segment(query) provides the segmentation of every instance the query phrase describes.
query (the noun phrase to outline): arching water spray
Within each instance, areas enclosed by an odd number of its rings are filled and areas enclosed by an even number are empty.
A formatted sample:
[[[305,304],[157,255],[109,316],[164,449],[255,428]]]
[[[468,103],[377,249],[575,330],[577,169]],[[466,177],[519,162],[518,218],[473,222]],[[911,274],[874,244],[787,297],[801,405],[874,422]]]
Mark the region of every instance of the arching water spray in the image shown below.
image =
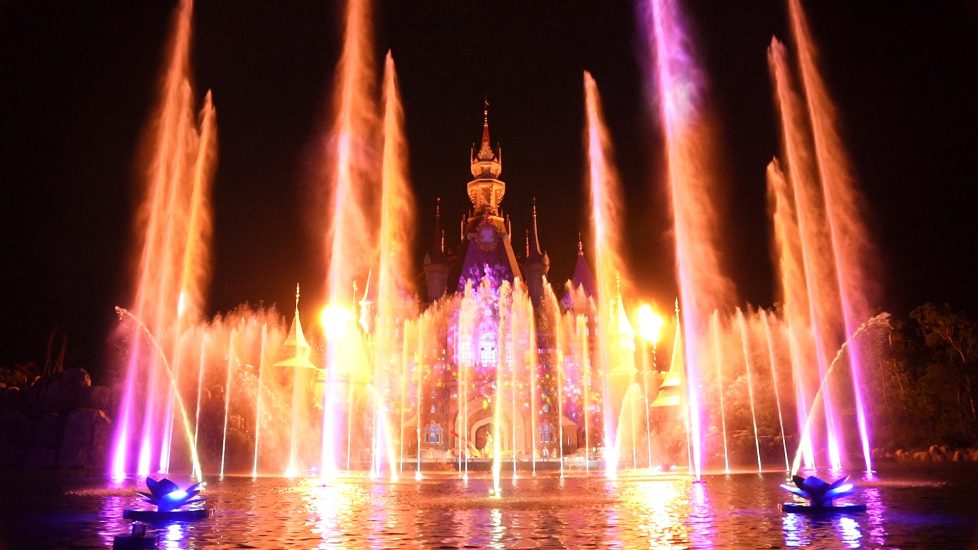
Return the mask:
[[[163,352],[155,338],[143,322],[129,311],[118,306],[114,309],[121,318],[127,317],[133,320],[151,343],[154,347],[168,375],[168,380],[170,388],[176,395],[176,399],[184,429],[184,434],[188,443],[188,449],[192,462],[192,470],[191,474],[192,478],[199,481],[203,480],[200,464],[196,447],[190,443],[193,439],[193,433],[187,412],[182,399],[176,386],[176,381],[171,375],[169,364]]]
[[[804,427],[804,436],[811,428],[813,423],[811,419],[815,416],[814,412],[816,407],[823,402],[821,398],[826,384],[835,367],[843,357],[850,347],[850,345],[856,341],[859,336],[871,328],[880,327],[890,328],[890,314],[885,312],[869,319],[858,328],[843,344],[838,350],[830,365],[820,383],[812,405],[812,410],[808,416],[808,421]],[[801,448],[795,453],[790,472],[791,477],[797,474],[801,467]]]

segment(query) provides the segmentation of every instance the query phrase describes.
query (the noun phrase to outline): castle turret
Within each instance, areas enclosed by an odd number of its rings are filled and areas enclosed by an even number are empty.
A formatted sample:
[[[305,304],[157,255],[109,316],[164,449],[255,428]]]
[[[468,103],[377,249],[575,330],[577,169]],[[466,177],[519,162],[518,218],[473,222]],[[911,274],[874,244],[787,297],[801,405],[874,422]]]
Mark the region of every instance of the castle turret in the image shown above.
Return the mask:
[[[440,196],[436,201],[434,238],[424,258],[424,271],[427,289],[427,296],[429,301],[434,301],[445,295],[447,291],[449,264],[445,248],[445,234],[440,222]]]
[[[523,270],[530,296],[535,306],[539,306],[543,296],[544,281],[549,271],[550,263],[548,254],[541,250],[538,232],[536,199],[534,197],[532,208],[532,229],[528,232],[526,244],[526,255]]]

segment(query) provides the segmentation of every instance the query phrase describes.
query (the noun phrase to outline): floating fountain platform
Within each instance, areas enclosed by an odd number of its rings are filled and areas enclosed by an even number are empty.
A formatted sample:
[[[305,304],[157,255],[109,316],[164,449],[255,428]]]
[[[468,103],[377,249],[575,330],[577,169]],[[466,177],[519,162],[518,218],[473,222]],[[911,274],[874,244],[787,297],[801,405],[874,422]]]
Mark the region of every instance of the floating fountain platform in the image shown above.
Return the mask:
[[[210,516],[211,510],[206,508],[200,508],[180,509],[187,505],[203,503],[203,498],[194,498],[200,491],[201,483],[188,487],[185,491],[173,482],[166,478],[158,480],[147,478],[145,483],[150,492],[136,491],[148,503],[156,506],[157,510],[140,510],[130,509],[124,510],[123,518],[150,523],[159,523],[202,520]]]
[[[796,503],[780,503],[780,509],[786,513],[821,514],[852,513],[865,512],[866,504],[834,504],[833,500],[853,494],[855,488],[854,484],[850,483],[848,475],[831,483],[826,482],[815,476],[804,478],[796,475],[791,478],[795,486],[784,484],[780,486],[795,495],[808,500],[808,504]]]
[[[199,509],[162,511],[156,510],[140,510],[128,509],[124,511],[123,518],[126,519],[151,523],[159,523],[189,521],[197,521],[209,517],[211,513],[211,509],[201,508]]]

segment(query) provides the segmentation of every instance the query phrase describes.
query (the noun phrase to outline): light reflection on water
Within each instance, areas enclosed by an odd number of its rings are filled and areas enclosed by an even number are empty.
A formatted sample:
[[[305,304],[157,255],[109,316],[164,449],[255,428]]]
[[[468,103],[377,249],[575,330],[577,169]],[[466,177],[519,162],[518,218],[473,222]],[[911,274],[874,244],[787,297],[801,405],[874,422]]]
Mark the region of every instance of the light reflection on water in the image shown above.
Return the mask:
[[[635,477],[609,481],[599,478],[522,477],[499,499],[488,498],[491,480],[477,477],[464,482],[449,476],[430,475],[420,482],[374,483],[361,479],[340,479],[326,484],[317,479],[229,478],[211,481],[205,494],[215,515],[205,521],[156,527],[163,548],[210,547],[390,548],[407,547],[551,548],[592,546],[628,548],[638,545],[657,548],[760,547],[803,547],[838,548],[911,546],[938,541],[943,546],[966,546],[973,541],[974,517],[955,517],[957,489],[944,483],[920,484],[865,479],[856,499],[868,504],[866,514],[820,517],[780,513],[776,504],[789,499],[778,487],[782,475],[709,476],[703,484],[679,477]],[[134,483],[116,487],[103,482],[35,484],[14,506],[7,497],[12,481],[0,479],[4,483],[0,509],[0,547],[105,546],[130,527],[121,517],[124,509],[138,506],[138,498],[131,493]]]

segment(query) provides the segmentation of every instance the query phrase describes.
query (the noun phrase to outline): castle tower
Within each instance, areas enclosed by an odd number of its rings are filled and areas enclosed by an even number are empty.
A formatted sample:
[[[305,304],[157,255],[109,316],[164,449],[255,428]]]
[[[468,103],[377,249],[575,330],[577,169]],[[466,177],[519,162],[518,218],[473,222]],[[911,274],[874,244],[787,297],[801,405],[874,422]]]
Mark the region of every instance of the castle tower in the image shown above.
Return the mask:
[[[470,154],[470,167],[473,178],[467,185],[467,191],[473,208],[464,221],[462,255],[463,260],[457,290],[464,290],[467,280],[477,284],[483,276],[490,276],[496,285],[503,280],[511,281],[522,276],[511,245],[511,233],[508,219],[503,216],[500,205],[505,193],[506,185],[499,177],[502,169],[502,154],[499,145],[494,151],[491,145],[488,118],[489,101],[485,101],[482,140],[477,155],[473,144]]]
[[[539,306],[543,296],[543,284],[550,267],[549,255],[541,250],[538,232],[536,200],[534,197],[532,208],[532,228],[528,233],[526,243],[526,254],[523,270],[530,296],[535,306]]]
[[[449,261],[445,249],[445,235],[441,225],[440,196],[436,200],[434,239],[423,261],[428,300],[433,302],[446,294],[448,282]]]

